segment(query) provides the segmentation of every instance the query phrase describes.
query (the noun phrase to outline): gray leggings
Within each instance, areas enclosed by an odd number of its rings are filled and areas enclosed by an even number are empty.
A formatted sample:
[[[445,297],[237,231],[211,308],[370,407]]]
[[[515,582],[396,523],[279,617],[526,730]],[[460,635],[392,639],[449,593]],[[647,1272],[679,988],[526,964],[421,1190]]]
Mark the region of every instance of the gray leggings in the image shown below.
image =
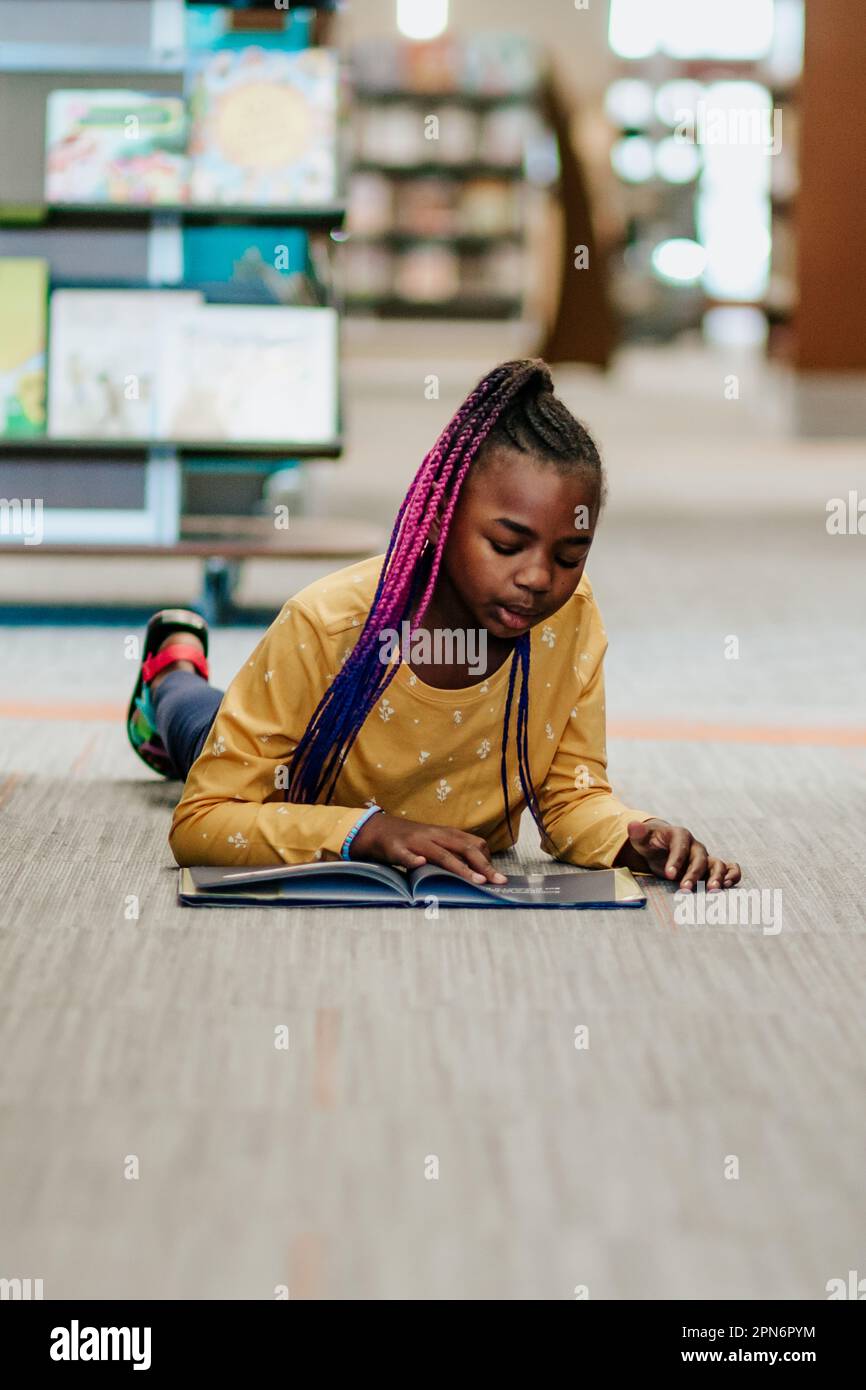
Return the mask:
[[[165,677],[151,696],[153,707],[157,717],[157,730],[179,778],[185,781],[190,769],[200,754],[213,723],[224,693],[211,686],[198,674],[187,671],[172,671]]]

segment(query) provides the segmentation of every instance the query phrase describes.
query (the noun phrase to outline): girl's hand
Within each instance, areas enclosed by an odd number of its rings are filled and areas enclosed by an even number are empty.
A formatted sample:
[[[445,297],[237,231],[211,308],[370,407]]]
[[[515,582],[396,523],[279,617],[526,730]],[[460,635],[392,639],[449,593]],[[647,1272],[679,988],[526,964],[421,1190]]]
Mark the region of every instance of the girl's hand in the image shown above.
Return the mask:
[[[670,880],[683,875],[679,888],[684,891],[692,891],[697,882],[706,879],[708,891],[717,891],[733,887],[741,878],[740,865],[710,855],[705,846],[694,838],[686,828],[672,825],[657,818],[644,822],[633,821],[628,824],[629,839],[618,857],[630,867],[635,867],[633,856],[644,861],[643,868],[647,868],[656,876]]]
[[[448,870],[475,884],[507,882],[507,878],[493,867],[486,841],[482,838],[456,829],[414,822],[379,812],[366,821],[351,843],[349,853],[350,859],[371,859],[412,869],[430,863]]]

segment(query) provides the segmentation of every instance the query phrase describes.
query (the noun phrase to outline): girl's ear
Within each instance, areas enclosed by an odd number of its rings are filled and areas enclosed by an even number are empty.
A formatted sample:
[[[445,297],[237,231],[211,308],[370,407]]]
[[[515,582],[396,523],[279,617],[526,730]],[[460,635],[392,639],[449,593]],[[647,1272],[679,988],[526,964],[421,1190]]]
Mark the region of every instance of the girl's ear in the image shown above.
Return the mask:
[[[441,500],[430,526],[429,535],[429,539],[434,548],[438,543],[440,535],[443,510]]]

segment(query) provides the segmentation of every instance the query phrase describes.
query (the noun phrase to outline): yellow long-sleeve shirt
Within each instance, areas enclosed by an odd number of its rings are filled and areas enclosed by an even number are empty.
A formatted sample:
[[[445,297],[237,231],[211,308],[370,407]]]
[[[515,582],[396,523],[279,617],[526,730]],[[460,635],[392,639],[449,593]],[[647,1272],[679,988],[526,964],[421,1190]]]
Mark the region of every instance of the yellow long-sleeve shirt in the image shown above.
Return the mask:
[[[179,865],[304,863],[339,850],[364,808],[376,804],[393,816],[454,827],[483,836],[493,852],[510,847],[500,780],[501,741],[510,659],[485,680],[457,691],[432,688],[404,662],[364,723],[339,777],[331,805],[291,804],[284,799],[285,767],[319,701],[356,642],[372,602],[383,558],[381,554],[317,581],[288,601],[226,692],[201,754],[192,767],[168,839]],[[627,837],[627,821],[648,819],[653,813],[628,808],[614,796],[607,780],[603,664],[608,639],[589,582],[584,574],[574,595],[548,622],[531,630],[528,743],[531,773],[550,838],[543,847],[559,859],[587,867],[609,867]],[[512,824],[515,830],[525,803],[516,770],[516,698],[512,706],[507,769]]]

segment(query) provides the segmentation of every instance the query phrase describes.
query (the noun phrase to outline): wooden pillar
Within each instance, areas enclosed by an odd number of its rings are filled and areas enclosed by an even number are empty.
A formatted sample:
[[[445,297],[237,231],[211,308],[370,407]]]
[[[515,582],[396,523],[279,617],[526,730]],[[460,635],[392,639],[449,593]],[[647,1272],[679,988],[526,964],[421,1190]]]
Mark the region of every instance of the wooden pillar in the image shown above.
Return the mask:
[[[866,268],[863,263],[866,240],[866,100],[864,96],[864,57],[866,53],[866,3],[862,0],[807,0],[805,45],[801,108],[800,188],[797,205],[799,303],[796,321],[796,362],[804,433],[866,433]]]

